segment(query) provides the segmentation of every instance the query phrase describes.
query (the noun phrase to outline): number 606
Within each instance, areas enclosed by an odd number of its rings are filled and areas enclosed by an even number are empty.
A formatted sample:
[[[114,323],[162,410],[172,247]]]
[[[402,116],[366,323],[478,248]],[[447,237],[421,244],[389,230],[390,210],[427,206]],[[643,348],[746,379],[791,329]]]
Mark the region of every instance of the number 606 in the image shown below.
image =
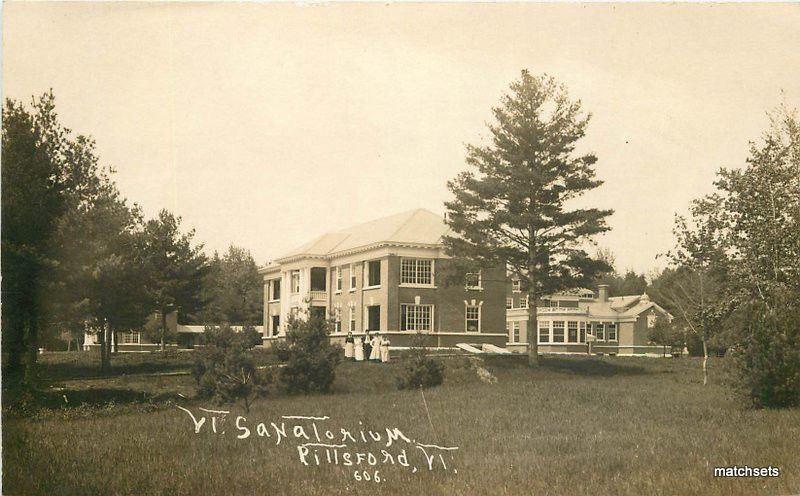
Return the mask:
[[[360,471],[356,470],[353,474],[355,481],[372,481],[378,483],[382,482],[380,477],[379,471],[375,470],[372,474],[368,471]]]

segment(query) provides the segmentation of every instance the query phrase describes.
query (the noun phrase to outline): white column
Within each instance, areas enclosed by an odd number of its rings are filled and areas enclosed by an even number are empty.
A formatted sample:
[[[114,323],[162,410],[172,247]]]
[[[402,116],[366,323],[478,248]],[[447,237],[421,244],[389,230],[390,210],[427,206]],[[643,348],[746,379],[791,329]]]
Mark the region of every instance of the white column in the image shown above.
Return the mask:
[[[286,271],[281,271],[281,286],[280,309],[279,323],[280,327],[280,334],[285,336],[286,324],[289,312],[289,301],[291,297],[290,276],[290,272]]]

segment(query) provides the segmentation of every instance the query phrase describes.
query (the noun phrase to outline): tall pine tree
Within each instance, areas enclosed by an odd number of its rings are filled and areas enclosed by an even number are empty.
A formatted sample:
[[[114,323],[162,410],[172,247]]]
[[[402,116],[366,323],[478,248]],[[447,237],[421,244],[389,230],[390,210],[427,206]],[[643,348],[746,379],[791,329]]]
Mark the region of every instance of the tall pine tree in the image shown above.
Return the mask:
[[[564,86],[547,76],[534,76],[523,69],[520,79],[511,84],[510,91],[493,110],[496,123],[488,125],[492,140],[487,146],[468,146],[466,162],[471,168],[447,184],[454,198],[446,203],[448,224],[455,234],[445,237],[446,247],[454,257],[487,266],[505,263],[512,276],[519,277],[531,303],[528,323],[529,365],[538,365],[536,301],[543,295],[570,287],[588,285],[598,274],[610,269],[605,262],[590,257],[584,249],[593,236],[609,230],[604,220],[612,211],[593,208],[574,208],[569,202],[603,183],[595,177],[596,156],[592,154],[577,154],[575,146],[584,135],[590,116],[583,115],[580,102],[571,100]]]

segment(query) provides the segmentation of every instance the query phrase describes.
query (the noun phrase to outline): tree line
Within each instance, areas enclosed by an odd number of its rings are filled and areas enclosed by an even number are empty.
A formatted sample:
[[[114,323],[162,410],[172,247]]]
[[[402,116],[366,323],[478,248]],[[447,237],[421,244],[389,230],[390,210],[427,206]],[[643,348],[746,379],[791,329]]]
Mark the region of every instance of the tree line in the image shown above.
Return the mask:
[[[114,169],[101,164],[93,138],[74,133],[59,121],[52,90],[27,104],[6,99],[2,112],[2,335],[4,378],[14,384],[33,380],[39,347],[65,336],[79,339],[87,329],[99,333],[101,369],[109,369],[115,332],[144,329],[146,323],[156,317],[158,321],[152,333],[163,349],[169,339],[165,316],[176,309],[185,322],[260,324],[261,286],[255,261],[247,250],[233,246],[223,255],[205,256],[202,244],[196,242],[194,230],[183,230],[180,217],[163,209],[154,218],[146,219],[140,207],[122,196],[113,179]]]

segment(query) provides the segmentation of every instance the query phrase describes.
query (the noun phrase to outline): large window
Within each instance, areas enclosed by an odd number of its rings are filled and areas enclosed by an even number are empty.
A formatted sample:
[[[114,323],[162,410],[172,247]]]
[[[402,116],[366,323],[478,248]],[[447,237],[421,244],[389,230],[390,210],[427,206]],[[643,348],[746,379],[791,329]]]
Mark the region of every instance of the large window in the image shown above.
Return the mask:
[[[606,323],[607,337],[608,341],[617,341],[617,331],[616,324],[614,323]]]
[[[365,287],[376,287],[380,286],[381,282],[381,263],[379,259],[374,261],[370,261],[365,263],[365,272],[364,276],[365,282]]]
[[[578,321],[569,321],[567,324],[567,342],[572,343],[578,343]]]
[[[480,306],[476,305],[467,305],[465,312],[465,328],[467,332],[480,332]]]
[[[506,300],[506,309],[512,309],[513,307],[513,298],[511,297],[507,297]]]
[[[379,331],[381,322],[381,309],[380,305],[371,305],[366,307],[366,330],[371,331]]]
[[[299,270],[295,270],[291,272],[291,290],[292,294],[296,294],[300,292],[300,274]]]
[[[540,321],[538,324],[539,343],[550,343],[550,321]]]
[[[281,280],[279,279],[275,279],[271,281],[271,300],[275,301],[280,299],[281,285]]]
[[[312,267],[310,270],[310,287],[311,291],[327,291],[327,269],[323,267]]]
[[[350,291],[355,291],[356,289],[357,284],[356,269],[356,265],[354,264],[350,264],[349,268],[350,278]]]
[[[520,308],[527,309],[529,306],[529,295],[525,295],[525,296],[520,297]]]
[[[433,286],[433,259],[402,258],[401,261],[401,269],[400,280],[401,284]]]
[[[349,331],[351,332],[355,332],[356,330],[356,314],[355,310],[352,306],[349,310]]]
[[[343,285],[342,268],[341,266],[337,266],[335,270],[335,288],[336,292],[341,292],[342,290]]]
[[[605,339],[605,334],[604,327],[603,323],[599,322],[594,322],[592,323],[593,333],[594,335],[598,341],[604,341]]]
[[[563,343],[565,336],[565,325],[564,321],[553,321],[552,336],[554,343]]]
[[[581,343],[585,343],[586,341],[586,322],[581,321],[579,324],[580,328],[579,335],[579,342]]]
[[[520,326],[519,322],[512,322],[509,329],[509,342],[514,343],[520,343]]]
[[[433,305],[423,305],[401,304],[401,318],[400,327],[402,331],[431,331]]]
[[[140,333],[137,331],[132,331],[128,332],[122,333],[122,344],[140,344]]]

